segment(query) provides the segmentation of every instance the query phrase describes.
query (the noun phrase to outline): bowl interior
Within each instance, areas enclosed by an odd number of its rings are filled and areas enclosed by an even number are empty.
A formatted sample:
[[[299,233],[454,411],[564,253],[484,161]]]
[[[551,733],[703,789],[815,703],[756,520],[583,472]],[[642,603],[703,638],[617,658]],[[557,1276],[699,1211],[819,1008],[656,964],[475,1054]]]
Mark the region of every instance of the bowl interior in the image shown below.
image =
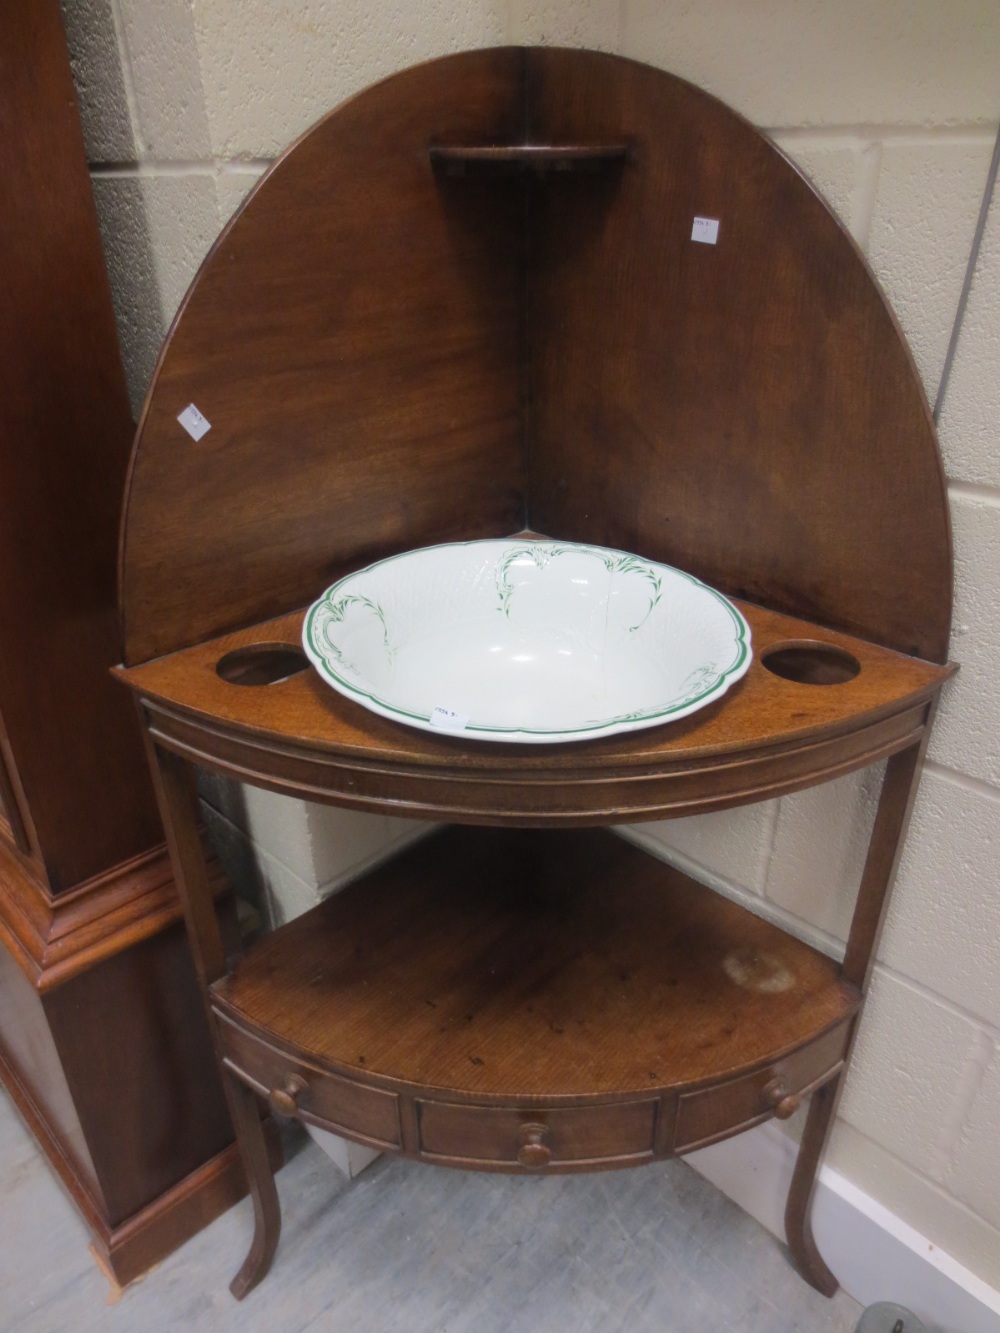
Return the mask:
[[[749,661],[749,632],[745,621],[724,597],[679,571],[622,552],[573,544],[522,540],[477,542],[427,548],[391,558],[341,580],[309,611],[304,640],[306,650],[330,684],[378,711],[421,725],[517,739],[574,736],[655,723],[702,705],[739,677]]]

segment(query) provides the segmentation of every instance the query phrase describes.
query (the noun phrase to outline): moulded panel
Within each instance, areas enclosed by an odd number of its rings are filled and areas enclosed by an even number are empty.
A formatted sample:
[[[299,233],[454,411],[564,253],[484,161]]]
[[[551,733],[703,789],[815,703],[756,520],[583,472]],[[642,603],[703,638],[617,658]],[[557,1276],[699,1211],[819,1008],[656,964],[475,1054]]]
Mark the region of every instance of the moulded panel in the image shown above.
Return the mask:
[[[16,1086],[42,1124],[58,1144],[60,1152],[87,1191],[101,1207],[105,1206],[93,1161],[53,1035],[42,998],[26,978],[10,953],[0,944],[0,1066],[5,1082]]]
[[[535,1128],[545,1151],[538,1166],[573,1164],[586,1168],[602,1163],[620,1165],[653,1157],[658,1102],[654,1097],[583,1107],[553,1107],[532,1104],[524,1108],[490,1108],[425,1100],[417,1102],[421,1154],[433,1160],[460,1164],[522,1166],[532,1170],[532,1163],[521,1158],[528,1130]]]
[[[178,922],[158,934],[116,954],[51,991],[46,997],[46,1011],[105,1199],[110,1223],[118,1226],[222,1151],[232,1141],[232,1126],[220,1088],[207,1025],[183,926]]]
[[[259,1033],[247,1031],[224,1016],[216,1015],[216,1025],[226,1064],[261,1095],[286,1088],[290,1081],[302,1087],[294,1100],[299,1111],[329,1130],[356,1134],[387,1148],[401,1147],[401,1135],[398,1094],[364,1086],[291,1056],[262,1039]]]

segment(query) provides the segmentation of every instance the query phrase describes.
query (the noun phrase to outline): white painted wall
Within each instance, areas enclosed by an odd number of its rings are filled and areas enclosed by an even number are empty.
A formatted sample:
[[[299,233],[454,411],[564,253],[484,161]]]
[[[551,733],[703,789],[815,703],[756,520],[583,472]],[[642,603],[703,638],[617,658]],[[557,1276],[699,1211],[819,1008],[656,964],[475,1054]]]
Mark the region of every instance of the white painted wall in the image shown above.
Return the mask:
[[[698,0],[435,0],[423,6],[360,0],[63,0],[134,404],[138,410],[164,330],[203,252],[271,157],[329,107],[381,75],[439,53],[507,41],[597,46],[661,65],[710,90],[763,126],[822,190],[867,253],[899,316],[931,400],[936,395],[1000,112],[1000,4],[986,0]],[[995,684],[1000,644],[1000,199],[991,213],[941,425],[957,543],[957,602],[953,654],[963,668],[944,701],[830,1161],[836,1169],[995,1288],[1000,1285],[1000,693]],[[832,947],[842,939],[877,788],[869,774],[744,811],[645,827],[646,845],[711,875]],[[215,827],[230,849],[259,866],[276,919],[310,904],[409,831],[397,821],[314,809],[262,793],[240,794],[214,787]]]

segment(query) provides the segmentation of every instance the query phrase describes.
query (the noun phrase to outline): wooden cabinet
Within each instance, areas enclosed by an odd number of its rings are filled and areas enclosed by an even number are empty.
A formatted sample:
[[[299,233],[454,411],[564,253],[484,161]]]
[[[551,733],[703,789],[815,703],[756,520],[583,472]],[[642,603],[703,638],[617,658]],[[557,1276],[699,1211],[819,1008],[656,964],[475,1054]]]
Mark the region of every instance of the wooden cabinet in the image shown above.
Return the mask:
[[[812,1099],[786,1215],[790,1252],[806,1279],[828,1294],[837,1286],[811,1239],[809,1205],[861,1009],[938,694],[946,678],[952,566],[946,500],[931,416],[894,321],[856,249],[818,197],[770,143],[716,100],[658,70],[600,53],[541,49],[478,51],[427,64],[375,86],[322,121],[276,164],[216,244],[165,347],[134,452],[122,540],[123,679],[138,700],[177,881],[255,1204],[255,1243],[232,1289],[239,1297],[264,1275],[277,1243],[280,1213],[259,1127],[258,1103],[377,1146],[441,1165],[540,1173],[639,1165],[721,1139]],[[685,568],[733,597],[752,628],[754,662],[724,699],[673,724],[564,745],[497,745],[406,728],[328,690],[299,651],[304,607],[339,573],[416,546],[525,532],[614,547]],[[831,959],[640,851],[604,826],[703,813],[793,792],[884,759],[885,777],[844,961]],[[305,799],[439,821],[448,826],[233,960],[219,936],[197,825],[193,765]],[[212,425],[198,443],[187,439],[176,417],[192,401]],[[714,245],[691,239],[695,218],[719,222]]]
[[[134,711],[108,671],[120,654],[115,592],[117,530],[133,431],[70,70],[56,0],[22,5],[0,3],[0,124],[0,248],[5,260],[0,310],[0,1077],[93,1232],[98,1252],[121,1282],[135,1277],[245,1192],[205,1023]]]

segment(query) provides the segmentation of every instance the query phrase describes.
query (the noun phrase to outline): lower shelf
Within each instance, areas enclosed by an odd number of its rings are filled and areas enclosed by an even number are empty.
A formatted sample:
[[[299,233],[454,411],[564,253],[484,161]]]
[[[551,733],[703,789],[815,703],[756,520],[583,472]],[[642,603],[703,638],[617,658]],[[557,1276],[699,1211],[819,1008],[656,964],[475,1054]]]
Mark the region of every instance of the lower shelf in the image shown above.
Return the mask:
[[[833,961],[606,831],[512,830],[446,828],[260,942],[212,992],[226,1065],[279,1109],[354,1139],[444,1164],[488,1170],[579,1170],[628,1165],[692,1149],[793,1109],[797,1098],[840,1070],[861,999]]]

